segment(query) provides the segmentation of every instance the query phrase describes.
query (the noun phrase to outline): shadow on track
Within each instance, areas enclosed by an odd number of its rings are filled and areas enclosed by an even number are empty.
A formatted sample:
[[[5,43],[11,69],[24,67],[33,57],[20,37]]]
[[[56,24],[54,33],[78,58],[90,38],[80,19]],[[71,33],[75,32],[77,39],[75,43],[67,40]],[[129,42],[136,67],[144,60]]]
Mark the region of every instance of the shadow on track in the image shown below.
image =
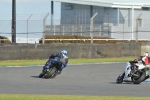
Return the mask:
[[[129,84],[133,85],[133,83],[131,82],[125,82],[120,84]],[[118,84],[115,82],[108,82],[112,84]]]
[[[41,78],[38,77],[40,76],[30,76],[33,78],[45,79],[47,78],[44,78],[43,77]],[[54,79],[52,78],[48,78],[49,79]]]
[[[34,78],[39,78],[39,76],[30,76]]]

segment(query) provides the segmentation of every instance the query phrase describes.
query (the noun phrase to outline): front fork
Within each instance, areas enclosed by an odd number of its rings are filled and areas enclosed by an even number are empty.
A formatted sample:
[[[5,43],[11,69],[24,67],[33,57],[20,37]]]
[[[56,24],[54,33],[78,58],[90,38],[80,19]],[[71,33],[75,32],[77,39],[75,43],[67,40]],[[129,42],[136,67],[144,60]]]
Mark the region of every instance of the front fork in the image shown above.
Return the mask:
[[[124,71],[121,75],[120,73],[120,78],[123,79],[125,75],[125,73]]]

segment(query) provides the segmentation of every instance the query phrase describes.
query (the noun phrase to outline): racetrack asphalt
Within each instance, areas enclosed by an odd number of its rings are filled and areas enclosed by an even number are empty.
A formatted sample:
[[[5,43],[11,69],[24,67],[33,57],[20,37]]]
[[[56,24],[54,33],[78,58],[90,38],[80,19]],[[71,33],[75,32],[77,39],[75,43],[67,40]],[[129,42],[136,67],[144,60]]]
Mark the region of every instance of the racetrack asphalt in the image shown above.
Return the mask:
[[[5,67],[0,68],[0,94],[41,94],[60,95],[83,95],[104,96],[150,96],[150,86],[149,82],[142,82],[141,84],[137,85],[136,85],[132,83],[128,83],[116,84],[116,80],[118,76],[122,73],[126,65],[125,63],[112,63],[110,64],[93,64],[73,65],[69,65],[64,69],[63,70],[61,74],[52,79],[37,78],[39,77],[37,76],[41,73],[42,69],[42,66],[26,67]]]

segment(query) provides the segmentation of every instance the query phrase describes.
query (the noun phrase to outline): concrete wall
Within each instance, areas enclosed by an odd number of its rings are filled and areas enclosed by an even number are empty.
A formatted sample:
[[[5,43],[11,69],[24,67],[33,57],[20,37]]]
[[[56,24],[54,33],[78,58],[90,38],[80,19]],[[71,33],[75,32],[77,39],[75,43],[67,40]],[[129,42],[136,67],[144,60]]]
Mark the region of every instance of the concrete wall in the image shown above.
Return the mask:
[[[94,58],[109,57],[113,57],[130,56],[138,56],[142,54],[142,49],[144,53],[144,45],[140,44],[132,43],[119,43],[117,44],[80,44],[48,44],[46,45],[40,44],[34,45],[36,44],[26,44],[4,45],[0,45],[0,60],[8,60],[25,59],[47,59],[49,55],[56,52],[60,52],[62,49],[66,49],[68,52],[69,59],[70,58]],[[150,48],[149,44],[145,45],[149,48]]]

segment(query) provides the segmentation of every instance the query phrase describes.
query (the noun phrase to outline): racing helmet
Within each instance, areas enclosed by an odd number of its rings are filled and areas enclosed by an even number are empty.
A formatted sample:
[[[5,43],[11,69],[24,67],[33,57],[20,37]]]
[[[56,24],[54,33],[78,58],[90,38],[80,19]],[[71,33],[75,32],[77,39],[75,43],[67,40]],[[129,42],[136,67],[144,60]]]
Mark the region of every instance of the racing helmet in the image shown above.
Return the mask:
[[[147,52],[144,54],[147,56],[149,56],[149,53]]]
[[[149,54],[150,53],[146,52],[145,51],[144,56],[149,56]]]
[[[67,55],[67,51],[66,50],[62,50],[61,53],[65,55]]]

